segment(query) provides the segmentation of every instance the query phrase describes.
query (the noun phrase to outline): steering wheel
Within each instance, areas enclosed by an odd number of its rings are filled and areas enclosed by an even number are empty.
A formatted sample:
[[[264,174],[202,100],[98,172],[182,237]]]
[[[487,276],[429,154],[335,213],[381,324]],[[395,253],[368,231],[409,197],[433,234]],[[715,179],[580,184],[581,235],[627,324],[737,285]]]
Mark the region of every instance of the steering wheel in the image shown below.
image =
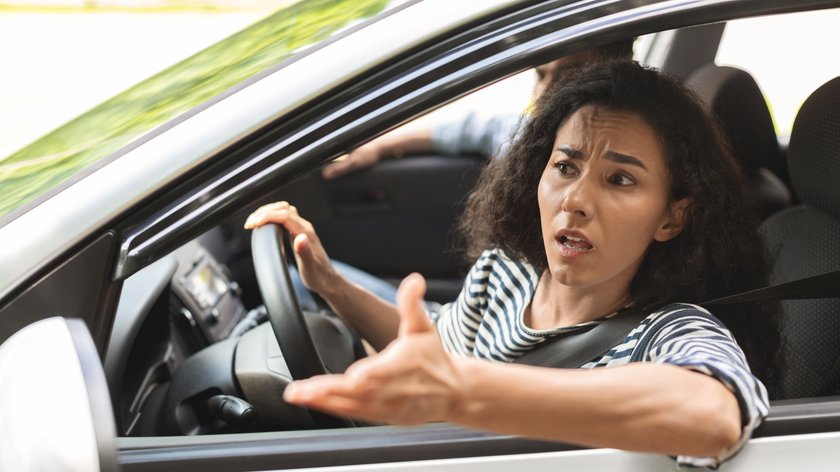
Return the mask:
[[[288,269],[288,263],[285,250],[286,230],[278,224],[270,223],[254,229],[252,233],[252,255],[258,283],[268,315],[269,321],[291,375],[293,379],[305,379],[315,375],[327,374],[328,370],[317,350],[299,305]],[[317,425],[325,427],[347,426],[348,422],[332,416],[308,410]]]
[[[304,379],[316,375],[326,374],[327,370],[315,346],[298,303],[288,268],[288,263],[285,251],[285,239],[286,231],[281,225],[270,223],[254,229],[252,233],[252,254],[258,283],[272,328],[293,379]]]

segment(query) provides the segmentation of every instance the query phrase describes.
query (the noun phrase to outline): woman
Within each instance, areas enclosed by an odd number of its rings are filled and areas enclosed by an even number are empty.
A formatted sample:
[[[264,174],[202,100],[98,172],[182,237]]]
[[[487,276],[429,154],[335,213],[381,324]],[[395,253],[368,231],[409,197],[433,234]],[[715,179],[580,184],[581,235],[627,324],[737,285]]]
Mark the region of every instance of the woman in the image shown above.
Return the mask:
[[[302,279],[381,353],[353,364],[345,374],[324,376],[293,383],[283,395],[288,402],[372,421],[399,424],[445,421],[487,430],[590,445],[669,454],[686,464],[716,465],[735,454],[769,410],[765,387],[751,374],[741,349],[721,322],[699,306],[686,304],[760,284],[764,275],[761,242],[741,193],[740,173],[719,133],[696,99],[678,83],[633,63],[608,63],[575,71],[543,97],[535,114],[504,159],[490,163],[471,197],[462,224],[470,252],[478,257],[457,300],[428,317],[423,308],[424,281],[417,273],[406,278],[400,286],[396,308],[346,281],[332,269],[312,226],[285,201],[258,209],[245,224],[250,228],[271,221],[283,224],[291,233]],[[598,323],[626,306],[651,314],[616,347],[579,369],[552,369],[508,363],[550,336]],[[761,365],[761,346],[747,342],[746,352]]]

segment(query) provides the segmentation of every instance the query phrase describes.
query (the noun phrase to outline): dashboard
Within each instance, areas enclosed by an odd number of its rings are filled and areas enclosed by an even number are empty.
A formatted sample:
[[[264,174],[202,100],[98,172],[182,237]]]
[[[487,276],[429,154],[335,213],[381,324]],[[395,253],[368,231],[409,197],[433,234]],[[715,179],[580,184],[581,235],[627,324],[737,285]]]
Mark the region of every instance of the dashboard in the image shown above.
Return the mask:
[[[128,278],[124,283],[104,363],[120,436],[154,435],[159,419],[155,417],[156,405],[161,399],[163,389],[159,388],[170,380],[173,373],[186,359],[210,345],[229,338],[235,327],[246,315],[239,285],[231,276],[227,267],[222,264],[198,241],[193,241]]]
[[[203,246],[199,245],[179,266],[171,281],[170,287],[175,297],[175,315],[183,324],[182,334],[192,336],[194,347],[202,348],[209,344],[220,341],[228,337],[236,324],[244,314],[244,308],[240,299],[241,291],[237,282],[233,281],[225,266],[221,265]]]

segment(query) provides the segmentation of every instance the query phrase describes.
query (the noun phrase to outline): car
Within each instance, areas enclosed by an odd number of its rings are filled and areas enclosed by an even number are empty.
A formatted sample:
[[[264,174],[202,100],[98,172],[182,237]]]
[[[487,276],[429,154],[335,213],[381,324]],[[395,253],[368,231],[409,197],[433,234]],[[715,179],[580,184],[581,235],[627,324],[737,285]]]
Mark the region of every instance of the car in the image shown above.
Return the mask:
[[[330,255],[392,281],[414,270],[427,275],[432,300],[450,301],[460,287],[465,268],[451,224],[484,161],[473,156],[417,156],[383,162],[373,168],[332,181],[324,181],[316,171],[326,163],[383,132],[489,84],[564,54],[620,39],[641,36],[636,57],[686,80],[704,94],[714,85],[703,70],[713,67],[728,22],[808,11],[830,14],[840,8],[840,0],[742,0],[536,1],[492,0],[477,2],[410,1],[383,11],[386,2],[299,2],[210,49],[116,98],[28,148],[32,155],[0,162],[4,206],[0,230],[0,368],[6,368],[0,398],[57,398],[52,408],[31,406],[29,415],[12,414],[21,403],[0,405],[0,428],[33,436],[13,450],[27,459],[71,436],[85,445],[84,467],[129,471],[197,469],[211,471],[256,470],[566,470],[673,470],[671,457],[533,440],[437,424],[409,428],[365,425],[293,408],[281,401],[282,388],[291,380],[326,369],[339,370],[365,353],[360,340],[326,311],[300,318],[286,275],[282,235],[269,227],[251,236],[241,229],[246,215],[260,204],[282,198],[296,203],[317,228]],[[834,470],[840,458],[840,373],[836,367],[839,305],[831,298],[818,302],[824,318],[787,326],[790,342],[814,343],[829,360],[823,371],[807,364],[815,356],[803,353],[788,397],[773,401],[770,415],[739,455],[722,466],[721,470]],[[777,149],[750,162],[752,194],[769,216],[768,232],[786,215],[810,211],[812,190],[797,188],[799,174],[785,171],[788,142],[782,135]],[[795,279],[840,268],[834,255],[808,250],[810,234],[838,234],[837,201],[823,184],[817,199],[823,207],[800,218],[797,233],[784,233],[770,246],[782,255],[789,240],[807,254],[793,257]],[[304,19],[315,21],[309,41],[271,40],[251,47],[241,38],[278,34]],[[831,62],[825,40],[798,51],[811,62]],[[265,301],[271,321],[233,337],[241,321],[256,317]],[[63,425],[61,411],[87,411],[91,412],[75,432]],[[96,143],[74,153],[50,147],[74,142],[61,136],[84,136]],[[828,149],[819,159],[816,174],[837,178]],[[51,353],[63,362],[77,354],[83,368],[44,361],[30,352]],[[831,110],[836,102],[821,89],[807,103]],[[793,134],[790,149],[814,147],[813,137]],[[758,133],[726,128],[738,147]],[[77,156],[46,168],[36,158]],[[151,93],[162,89],[177,102],[155,102]],[[212,84],[211,92],[193,94],[192,83]],[[785,311],[794,311],[808,302],[785,302]],[[35,166],[30,174],[15,173],[27,165]],[[780,56],[779,69],[792,57]]]

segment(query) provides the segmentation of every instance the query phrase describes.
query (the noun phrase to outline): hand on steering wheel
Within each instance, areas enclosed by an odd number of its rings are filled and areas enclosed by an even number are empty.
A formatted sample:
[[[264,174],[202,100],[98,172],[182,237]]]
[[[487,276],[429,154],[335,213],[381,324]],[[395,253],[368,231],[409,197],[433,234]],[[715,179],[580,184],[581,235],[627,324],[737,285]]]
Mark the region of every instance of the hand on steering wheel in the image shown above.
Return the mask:
[[[313,289],[326,281],[334,272],[311,224],[297,215],[297,211],[286,202],[263,206],[249,217],[245,228],[255,228],[252,234],[252,250],[257,279],[272,329],[282,352],[287,367],[293,379],[303,379],[327,373],[327,369],[316,347],[299,306],[288,271],[288,262],[286,258],[283,226],[294,228],[295,254],[300,272],[305,284]],[[314,412],[309,412],[316,424],[328,427],[345,426],[350,424],[343,420]],[[283,227],[274,222],[282,222]]]
[[[301,279],[308,289],[319,294],[323,294],[331,287],[335,286],[334,280],[337,276],[328,256],[321,243],[312,224],[300,216],[296,208],[284,201],[264,205],[254,212],[246,219],[245,229],[253,229],[269,223],[275,223],[281,225],[289,232],[292,243],[293,252],[296,260]]]

